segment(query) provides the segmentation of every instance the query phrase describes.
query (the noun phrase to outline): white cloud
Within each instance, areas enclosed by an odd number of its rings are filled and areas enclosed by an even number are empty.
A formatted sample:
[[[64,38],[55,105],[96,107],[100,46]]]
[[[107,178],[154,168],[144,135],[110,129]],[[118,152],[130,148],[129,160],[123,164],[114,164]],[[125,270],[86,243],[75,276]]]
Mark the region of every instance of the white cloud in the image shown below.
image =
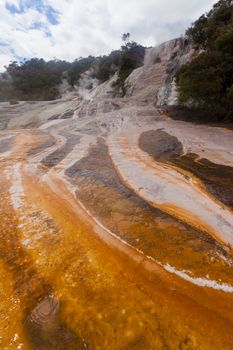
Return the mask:
[[[2,69],[0,71],[3,71],[4,70],[4,66],[7,66],[11,60],[15,60],[14,59],[13,55],[10,55],[10,53],[4,54],[5,53],[0,53],[0,66]]]
[[[5,4],[12,5],[20,10],[20,0],[0,0],[0,70],[7,61],[8,56],[10,61],[14,56],[26,58],[35,57],[42,57],[49,59],[55,57],[70,60],[91,54],[95,55],[107,53],[121,45],[121,36],[123,32],[130,32],[133,39],[145,45],[153,45],[182,34],[187,26],[201,14],[209,9],[215,1],[211,0],[197,0],[193,1],[181,0],[87,0],[40,0],[43,4],[40,11],[36,8],[24,8],[24,13],[11,13],[6,9]],[[57,12],[56,19],[60,22],[56,25],[51,24],[46,14],[46,9],[49,5]],[[25,5],[28,0],[21,0]],[[1,46],[2,42],[8,46]]]

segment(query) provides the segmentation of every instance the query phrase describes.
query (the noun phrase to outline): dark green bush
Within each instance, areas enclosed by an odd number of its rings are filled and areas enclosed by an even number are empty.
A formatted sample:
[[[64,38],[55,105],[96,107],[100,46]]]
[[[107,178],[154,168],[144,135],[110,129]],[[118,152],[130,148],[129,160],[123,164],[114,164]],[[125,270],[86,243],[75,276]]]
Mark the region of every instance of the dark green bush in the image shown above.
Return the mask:
[[[233,5],[231,0],[220,0],[208,14],[200,17],[187,32],[187,34],[197,48],[206,50],[191,62],[183,66],[177,73],[176,77],[180,102],[185,103],[189,102],[193,107],[203,108],[212,115],[218,115],[218,119],[228,118],[233,120],[233,101],[233,36],[232,23],[233,19]]]
[[[63,61],[52,61],[46,62],[42,59],[33,58],[33,59],[24,62],[19,64],[17,62],[13,62],[7,67],[7,71],[12,81],[12,87],[14,91],[14,96],[19,99],[30,100],[50,100],[59,97],[59,93],[57,87],[61,83],[62,73],[66,66]]]
[[[122,90],[122,94],[124,95],[125,94],[124,87],[124,83],[127,78],[132,72],[135,69],[143,65],[145,52],[145,47],[144,47],[140,45],[135,42],[132,42],[128,43],[124,46],[122,46],[122,53],[120,61],[120,65],[118,74],[119,76],[117,83],[118,88]]]

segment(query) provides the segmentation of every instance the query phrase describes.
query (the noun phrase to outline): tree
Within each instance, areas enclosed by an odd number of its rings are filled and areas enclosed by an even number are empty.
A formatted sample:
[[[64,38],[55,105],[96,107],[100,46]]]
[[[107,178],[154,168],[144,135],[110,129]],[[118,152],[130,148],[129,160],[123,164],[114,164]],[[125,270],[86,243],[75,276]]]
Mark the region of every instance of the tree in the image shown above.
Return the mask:
[[[233,4],[232,0],[220,0],[208,14],[202,16],[188,29],[187,34],[196,47],[205,51],[198,56],[191,62],[186,64],[177,72],[176,79],[178,88],[179,98],[182,103],[190,103],[193,107],[197,106],[205,109],[221,118],[227,117],[229,120],[229,114],[233,120],[233,110],[232,106],[233,88],[232,89],[233,80]]]
[[[59,93],[57,87],[61,82],[62,73],[65,65],[64,61],[53,60],[53,61],[46,62],[42,59],[34,58],[30,60],[21,63],[13,62],[7,67],[7,71],[12,80],[16,96],[15,97],[20,99],[29,100],[33,99],[46,100],[50,100],[59,97]]]
[[[124,42],[129,42],[130,40],[130,36],[132,35],[128,32],[129,33],[124,33],[122,36],[123,43]]]
[[[189,37],[194,44],[196,46],[203,49],[209,49],[213,48],[215,42],[218,37],[227,32],[232,30],[233,22],[233,7],[232,0],[221,0],[216,4],[214,5],[213,9],[206,14],[202,15],[198,20],[194,22],[190,28],[186,32],[187,36]]]

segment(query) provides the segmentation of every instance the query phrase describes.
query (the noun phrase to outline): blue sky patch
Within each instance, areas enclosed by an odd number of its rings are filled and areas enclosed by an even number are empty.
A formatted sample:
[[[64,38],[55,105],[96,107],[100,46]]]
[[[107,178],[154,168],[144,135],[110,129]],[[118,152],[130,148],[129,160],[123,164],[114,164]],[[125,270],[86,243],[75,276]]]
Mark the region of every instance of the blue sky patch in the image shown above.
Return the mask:
[[[59,22],[57,18],[58,18],[58,14],[57,13],[53,8],[49,6],[49,7],[46,8],[46,12],[45,12],[47,17],[49,21],[52,25],[56,25],[60,23]]]
[[[0,46],[6,46],[7,48],[8,44],[8,43],[1,41],[0,42]]]
[[[39,12],[45,14],[50,24],[55,25],[59,24],[59,22],[57,18],[58,16],[57,12],[50,6],[45,4],[43,0],[35,0],[31,1],[25,1],[26,5],[27,3],[27,8],[34,8]]]
[[[16,14],[21,13],[23,12],[23,9],[20,5],[20,9],[19,9],[15,6],[11,4],[7,3],[6,2],[5,7],[9,12],[13,14],[18,13]]]
[[[27,9],[35,9],[39,12],[43,14],[47,17],[49,23],[53,25],[58,25],[59,23],[58,18],[58,14],[52,7],[45,4],[43,0],[21,0],[19,8],[18,8],[12,4],[6,3],[5,7],[9,12],[13,14],[18,13],[16,14],[22,13],[27,11]],[[35,27],[35,28],[39,29],[41,24],[37,23],[36,22]]]

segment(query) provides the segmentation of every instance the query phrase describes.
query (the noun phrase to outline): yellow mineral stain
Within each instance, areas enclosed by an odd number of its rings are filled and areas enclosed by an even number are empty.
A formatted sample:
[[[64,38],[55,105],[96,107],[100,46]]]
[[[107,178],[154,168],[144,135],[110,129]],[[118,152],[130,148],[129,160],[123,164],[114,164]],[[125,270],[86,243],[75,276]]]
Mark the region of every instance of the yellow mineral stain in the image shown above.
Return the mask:
[[[195,286],[167,272],[160,266],[141,253],[110,234],[104,227],[98,224],[69,190],[65,182],[52,172],[43,178],[24,167],[21,173],[24,190],[24,199],[20,208],[15,212],[10,202],[8,181],[3,175],[0,179],[2,202],[0,207],[2,220],[1,226],[0,249],[1,253],[0,272],[4,282],[1,288],[0,308],[3,316],[0,321],[3,349],[39,349],[37,334],[29,332],[27,326],[23,321],[33,316],[36,320],[38,307],[42,307],[41,314],[48,315],[48,300],[52,300],[55,306],[59,305],[59,324],[64,328],[81,340],[83,348],[96,349],[157,349],[201,349],[205,350],[233,348],[233,295],[209,289]],[[17,159],[24,166],[27,158],[26,153],[31,146],[35,147],[43,139],[28,131],[17,139]],[[14,163],[16,159],[9,159],[0,167],[3,174],[5,167]],[[75,349],[80,347],[63,343],[60,348]],[[48,332],[44,334],[54,337],[60,336],[59,332]],[[122,222],[122,228],[130,231],[127,222]]]
[[[18,298],[16,293],[14,292],[12,276],[9,270],[1,260],[0,263],[0,274],[1,278],[0,285],[0,349],[18,349],[22,348],[25,349],[29,349],[26,342],[22,325],[23,315],[20,303],[20,299]]]
[[[59,197],[44,184],[34,183],[27,176],[26,187],[31,200],[48,212],[63,231],[60,244],[56,247],[48,246],[45,260],[41,262],[41,273],[45,273],[47,279],[51,281],[60,299],[64,301],[64,319],[76,330],[80,330],[82,338],[93,348],[107,348],[111,342],[113,349],[125,348],[128,343],[124,333],[130,318],[135,328],[134,340],[130,346],[136,349],[132,344],[138,344],[143,340],[144,346],[158,346],[161,340],[161,350],[164,345],[162,339],[164,335],[171,348],[176,348],[182,341],[175,340],[174,334],[168,335],[171,324],[179,339],[184,339],[187,333],[194,339],[198,338],[204,349],[212,348],[205,334],[205,341],[200,340],[204,335],[201,330],[196,331],[200,324],[213,332],[218,332],[221,323],[225,324],[224,317],[230,321],[228,325],[231,329],[231,310],[232,296],[228,295],[221,299],[221,293],[195,287],[167,273],[151,262],[139,258],[138,253],[122,246],[120,241],[114,243],[112,238],[106,241],[107,245],[102,241],[102,236],[91,220],[81,209],[77,210],[74,198],[70,197],[68,202],[67,193],[62,194],[65,189],[60,182],[56,180],[56,187]],[[162,331],[152,336],[158,328],[158,322],[163,324]],[[104,317],[100,320],[98,315],[100,310],[104,312]],[[214,312],[216,322],[212,322]],[[150,313],[152,305],[155,312]],[[218,334],[218,340],[222,336]],[[142,321],[144,327],[140,326]],[[216,317],[216,312],[220,315]]]

